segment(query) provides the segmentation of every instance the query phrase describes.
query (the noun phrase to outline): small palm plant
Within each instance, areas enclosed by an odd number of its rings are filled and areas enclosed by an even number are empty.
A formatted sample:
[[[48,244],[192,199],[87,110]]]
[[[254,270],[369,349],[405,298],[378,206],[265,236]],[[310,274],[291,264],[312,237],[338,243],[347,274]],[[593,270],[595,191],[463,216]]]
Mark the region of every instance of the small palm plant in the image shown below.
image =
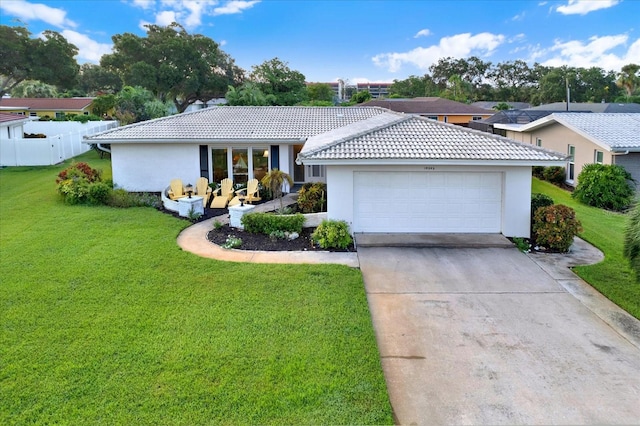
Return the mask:
[[[290,175],[276,168],[274,168],[265,175],[261,180],[262,185],[269,188],[274,197],[280,199],[280,211],[283,211],[284,209],[282,198],[283,194],[282,189],[285,182],[290,186],[293,186],[293,180]]]

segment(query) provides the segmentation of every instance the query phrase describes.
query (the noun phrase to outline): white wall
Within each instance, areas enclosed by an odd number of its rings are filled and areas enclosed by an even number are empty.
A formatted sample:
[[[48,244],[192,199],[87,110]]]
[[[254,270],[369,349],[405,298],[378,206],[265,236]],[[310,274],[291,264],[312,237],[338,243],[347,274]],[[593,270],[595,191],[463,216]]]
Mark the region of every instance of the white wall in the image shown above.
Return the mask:
[[[167,187],[172,179],[180,178],[185,185],[189,183],[195,185],[200,173],[199,154],[199,145],[185,144],[181,145],[167,144],[111,144],[112,171],[114,184],[129,191],[161,192]]]
[[[490,171],[503,173],[503,203],[502,234],[511,237],[529,237],[530,225],[531,167],[520,167],[436,166],[434,171],[441,172],[472,171],[485,172]],[[353,221],[354,207],[353,180],[353,171],[388,172],[389,171],[424,172],[424,166],[327,166],[327,178],[328,192],[327,201],[328,219],[345,220],[351,228]],[[383,193],[379,201],[384,202]]]

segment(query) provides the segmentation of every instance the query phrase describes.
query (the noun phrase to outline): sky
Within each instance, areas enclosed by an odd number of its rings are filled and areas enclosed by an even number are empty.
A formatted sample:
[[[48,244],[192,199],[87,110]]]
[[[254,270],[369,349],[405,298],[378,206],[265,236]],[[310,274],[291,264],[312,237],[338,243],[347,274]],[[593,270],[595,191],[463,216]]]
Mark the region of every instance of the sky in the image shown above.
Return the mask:
[[[168,25],[175,20],[191,34],[202,34],[214,40],[245,70],[276,57],[304,75],[309,82],[332,82],[341,79],[353,84],[364,82],[390,82],[428,73],[429,66],[445,57],[464,58],[475,56],[492,63],[520,60],[551,66],[599,67],[617,72],[628,63],[640,63],[640,0],[566,0],[550,1],[484,0],[413,1],[332,0],[66,0],[60,1],[0,0],[0,24],[27,27],[34,37],[46,30],[57,31],[79,48],[78,63],[98,63],[103,54],[111,53],[113,35],[128,32],[144,37],[146,24]]]

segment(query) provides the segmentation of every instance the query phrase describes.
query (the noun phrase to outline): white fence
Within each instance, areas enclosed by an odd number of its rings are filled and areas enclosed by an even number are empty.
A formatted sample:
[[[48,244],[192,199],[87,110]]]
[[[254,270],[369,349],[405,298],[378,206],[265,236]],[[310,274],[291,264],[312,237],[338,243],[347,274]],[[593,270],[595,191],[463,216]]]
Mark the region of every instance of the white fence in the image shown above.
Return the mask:
[[[24,133],[44,134],[49,136],[45,138],[18,138],[8,139],[5,134],[0,140],[0,166],[20,166],[53,165],[91,150],[89,145],[82,143],[84,135],[92,135],[118,126],[118,121],[97,121],[84,123],[76,122],[45,122],[33,121],[24,124]]]

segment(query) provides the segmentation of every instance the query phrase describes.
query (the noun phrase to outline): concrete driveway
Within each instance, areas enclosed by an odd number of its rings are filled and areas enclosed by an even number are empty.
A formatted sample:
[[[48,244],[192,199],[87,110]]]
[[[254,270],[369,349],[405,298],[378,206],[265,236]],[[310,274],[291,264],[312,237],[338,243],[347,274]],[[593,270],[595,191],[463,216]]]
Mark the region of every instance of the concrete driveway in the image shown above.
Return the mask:
[[[582,288],[575,276],[554,277],[531,258],[513,248],[447,248],[363,247],[359,245],[358,254],[391,401],[397,424],[640,424],[640,345],[634,340],[640,327],[637,321],[619,310],[599,294]],[[600,310],[629,325],[627,335],[619,333],[605,315],[595,315]]]

